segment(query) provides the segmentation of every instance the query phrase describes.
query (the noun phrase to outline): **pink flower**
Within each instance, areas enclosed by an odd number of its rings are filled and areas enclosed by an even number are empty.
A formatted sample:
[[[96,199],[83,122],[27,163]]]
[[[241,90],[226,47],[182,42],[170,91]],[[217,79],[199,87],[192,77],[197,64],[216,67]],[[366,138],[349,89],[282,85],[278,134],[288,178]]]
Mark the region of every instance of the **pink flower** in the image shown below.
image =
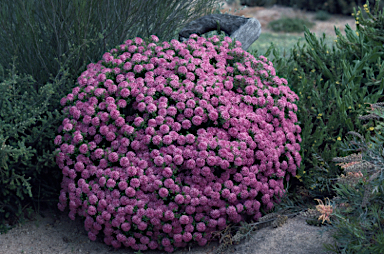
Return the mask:
[[[173,162],[177,165],[181,165],[183,162],[184,161],[182,156],[180,155],[175,155],[173,159]]]
[[[88,236],[91,241],[95,241],[97,238],[97,236],[93,233],[90,231],[88,232]]]
[[[237,198],[235,193],[230,193],[228,199],[229,202],[233,203],[237,201]]]
[[[176,243],[181,243],[183,240],[183,238],[181,234],[174,234],[173,238]]]
[[[124,157],[123,156],[120,160],[120,165],[123,167],[127,167],[129,165],[129,161],[128,158]]]
[[[144,120],[144,119],[140,117],[136,117],[134,121],[135,126],[139,127]]]
[[[159,196],[163,198],[167,197],[169,193],[167,189],[165,188],[160,188],[159,192]]]
[[[162,230],[166,233],[170,233],[172,230],[172,225],[170,224],[165,224],[162,226]]]
[[[269,194],[265,194],[262,198],[262,202],[265,204],[267,204],[270,200],[270,195]]]
[[[115,187],[116,183],[113,179],[108,179],[106,185],[108,188],[112,188]]]
[[[171,244],[170,240],[167,238],[163,238],[161,242],[161,244],[165,247],[172,245]]]
[[[160,132],[163,134],[167,134],[169,131],[169,126],[164,124],[160,126]]]
[[[112,162],[117,162],[119,158],[118,154],[115,152],[113,152],[108,155],[108,160]]]
[[[171,136],[169,135],[165,135],[163,138],[163,143],[167,145],[170,145],[171,144],[173,140]]]
[[[198,116],[194,116],[192,119],[192,123],[197,126],[201,125],[202,123],[202,117]]]
[[[146,104],[144,102],[140,102],[137,106],[137,108],[140,112],[144,112],[146,108]]]
[[[72,130],[73,126],[72,124],[68,123],[66,124],[65,124],[63,129],[66,131],[68,131]]]
[[[175,116],[177,113],[177,109],[173,106],[171,106],[167,108],[167,114],[171,116]]]
[[[155,104],[151,103],[146,107],[146,108],[148,112],[148,113],[152,113],[156,112],[157,108]]]
[[[123,191],[128,187],[128,183],[124,181],[120,181],[122,182],[119,182],[118,186],[121,191]]]
[[[184,202],[184,198],[181,194],[177,194],[175,198],[175,202],[178,204],[182,204]]]
[[[193,144],[194,143],[196,138],[195,137],[193,134],[187,134],[186,137],[186,142],[190,144]]]
[[[134,178],[130,180],[130,184],[133,188],[137,188],[140,186],[140,182],[139,179],[135,178]]]
[[[167,178],[170,178],[173,174],[173,172],[171,168],[167,167],[165,167],[162,172],[162,175]]]
[[[218,118],[218,113],[214,111],[211,111],[208,116],[210,117],[208,118],[212,121],[216,121]]]
[[[206,228],[206,226],[204,222],[199,222],[196,227],[196,229],[200,232],[205,232]]]
[[[135,196],[136,191],[131,187],[127,187],[129,188],[125,189],[125,193],[128,197],[132,197]]]
[[[161,136],[157,135],[152,138],[152,143],[156,145],[161,145],[159,144],[163,141],[162,140]]]
[[[192,234],[189,232],[184,232],[183,236],[183,240],[186,242],[188,242],[192,240]]]
[[[179,219],[180,223],[183,224],[188,224],[189,222],[189,217],[185,215],[182,215]]]
[[[208,146],[207,142],[204,142],[204,141],[198,144],[198,146],[199,150],[203,151],[207,150]]]
[[[166,212],[165,210],[164,217],[166,220],[172,220],[174,217],[174,213],[172,211],[168,210]]]
[[[157,42],[159,41],[158,37],[154,35],[151,35],[151,37],[152,41]]]
[[[56,137],[54,141],[55,145],[60,145],[62,142],[62,137],[63,136],[60,135],[56,136]]]
[[[96,214],[96,212],[97,212],[95,207],[93,206],[89,206],[88,209],[88,214],[92,216]]]
[[[182,126],[184,129],[188,129],[192,126],[190,121],[189,120],[186,120],[182,121]]]
[[[81,162],[77,162],[75,165],[75,170],[79,172],[82,172],[83,171],[85,167],[83,163]]]
[[[154,160],[154,162],[157,166],[161,166],[164,162],[164,161],[163,157],[159,156],[156,156]]]

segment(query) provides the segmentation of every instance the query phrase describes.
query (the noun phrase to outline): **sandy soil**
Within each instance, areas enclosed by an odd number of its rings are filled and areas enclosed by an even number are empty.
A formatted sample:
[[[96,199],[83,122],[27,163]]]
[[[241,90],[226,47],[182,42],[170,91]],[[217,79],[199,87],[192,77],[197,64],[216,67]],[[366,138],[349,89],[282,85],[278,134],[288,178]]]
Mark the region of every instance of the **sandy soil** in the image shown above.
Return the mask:
[[[134,253],[133,249],[121,249],[115,252],[112,247],[108,246],[100,239],[95,242],[89,240],[82,221],[78,216],[74,222],[68,216],[68,210],[62,212],[58,211],[42,211],[41,214],[36,214],[32,220],[23,225],[20,225],[12,229],[6,234],[0,235],[0,254],[14,254],[18,253],[39,254],[56,254],[79,253],[95,254],[118,253]],[[327,253],[322,250],[322,243],[329,243],[333,242],[329,232],[325,232],[321,237],[320,232],[322,228],[307,225],[304,219],[296,217],[288,219],[288,222],[281,227],[275,229],[270,227],[259,230],[255,233],[251,239],[242,241],[239,245],[232,247],[229,252],[241,254],[308,254],[312,253],[321,254]],[[318,21],[314,20],[314,13],[299,11],[288,8],[275,6],[271,8],[256,7],[250,8],[236,12],[236,15],[243,15],[247,17],[254,17],[258,19],[262,26],[262,32],[270,32],[267,27],[268,22],[278,19],[283,16],[292,17],[305,17],[312,21],[316,22],[316,26],[311,30],[319,34],[324,32],[328,35],[335,35],[333,26],[338,26],[343,32],[346,22],[355,30],[354,18],[350,17],[332,16],[332,18],[326,21]],[[219,244],[218,242],[214,242],[209,245],[202,247],[197,246],[190,249],[179,250],[175,252],[176,254],[187,253],[195,254],[202,253],[207,254],[212,253]],[[163,253],[160,251],[145,251],[149,254],[158,254]]]
[[[113,253],[120,254],[127,253],[131,254],[138,253],[131,249],[123,248],[116,250],[112,247],[107,245],[103,242],[102,238],[98,238],[95,242],[89,240],[83,221],[78,215],[73,222],[68,216],[69,211],[67,208],[64,212],[47,210],[35,215],[33,219],[23,225],[19,225],[12,229],[6,234],[0,235],[0,254],[68,254],[73,253],[96,254],[104,254]],[[242,241],[237,245],[232,245],[224,253],[243,254],[328,254],[323,250],[322,243],[333,243],[334,241],[329,232],[324,232],[321,236],[321,231],[325,228],[308,225],[303,218],[297,217],[287,219],[287,223],[277,228],[268,227],[256,231],[251,238]],[[220,243],[216,240],[205,246],[194,246],[178,250],[173,253],[177,254],[213,254]],[[148,250],[143,253],[150,254],[160,254],[166,253],[158,250]]]

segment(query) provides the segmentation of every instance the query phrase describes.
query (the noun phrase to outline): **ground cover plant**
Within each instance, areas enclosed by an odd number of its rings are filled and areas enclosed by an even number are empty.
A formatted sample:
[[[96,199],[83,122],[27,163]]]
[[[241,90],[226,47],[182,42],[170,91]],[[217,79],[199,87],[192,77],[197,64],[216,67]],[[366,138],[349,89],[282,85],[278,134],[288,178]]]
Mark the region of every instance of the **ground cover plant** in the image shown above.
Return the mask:
[[[328,12],[320,10],[318,11],[317,11],[315,15],[315,19],[318,20],[324,21],[329,19],[331,16]]]
[[[118,249],[123,244],[136,250],[161,249],[171,253],[175,247],[184,247],[193,240],[204,246],[214,231],[224,229],[229,222],[238,222],[251,218],[256,220],[262,216],[262,211],[272,209],[284,192],[284,182],[288,181],[300,164],[300,128],[295,124],[297,120],[295,102],[298,98],[286,85],[286,80],[275,76],[275,71],[266,58],[260,56],[258,60],[248,53],[243,51],[239,42],[234,43],[229,37],[214,37],[207,39],[193,34],[186,44],[174,40],[157,45],[158,38],[153,35],[151,43],[135,38],[104,54],[103,59],[96,64],[91,64],[78,80],[79,86],[74,88],[72,93],[60,100],[67,115],[59,129],[63,133],[56,137],[55,142],[58,147],[57,162],[64,174],[59,209],[63,210],[69,201],[70,216],[73,220],[76,213],[86,218],[85,227],[89,232],[89,238],[94,241],[100,230],[104,232],[104,242]]]
[[[268,23],[268,28],[276,32],[289,32],[287,33],[298,32],[296,33],[304,32],[304,28],[305,26],[309,28],[313,27],[314,23],[302,18],[296,18],[282,17],[282,18],[272,21]]]

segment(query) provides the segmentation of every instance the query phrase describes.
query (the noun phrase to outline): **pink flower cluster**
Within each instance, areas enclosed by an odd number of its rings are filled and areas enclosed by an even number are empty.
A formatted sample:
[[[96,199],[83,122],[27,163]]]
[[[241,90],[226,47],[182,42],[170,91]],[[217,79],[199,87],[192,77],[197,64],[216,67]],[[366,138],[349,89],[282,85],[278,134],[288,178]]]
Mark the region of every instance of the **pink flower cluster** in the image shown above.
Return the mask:
[[[64,175],[58,208],[63,211],[69,205],[69,217],[74,220],[76,213],[86,218],[84,224],[91,240],[95,240],[101,230],[104,234],[104,242],[118,249],[123,245],[137,250],[160,249],[170,252],[192,241],[204,246],[215,231],[224,229],[230,222],[239,222],[250,216],[257,221],[262,215],[259,208],[272,209],[284,193],[284,179],[289,182],[290,174],[294,176],[301,161],[299,152],[301,139],[296,115],[297,107],[294,102],[298,97],[287,86],[287,81],[277,77],[271,62],[261,55],[259,60],[241,49],[239,43],[234,44],[229,37],[221,38],[216,36],[207,39],[193,35],[184,44],[174,40],[157,45],[158,39],[155,35],[149,44],[141,39],[128,40],[117,48],[103,55],[103,60],[89,66],[78,79],[79,86],[60,101],[68,115],[58,130],[63,133],[54,139],[59,151],[56,160]],[[255,199],[261,193],[260,200]]]

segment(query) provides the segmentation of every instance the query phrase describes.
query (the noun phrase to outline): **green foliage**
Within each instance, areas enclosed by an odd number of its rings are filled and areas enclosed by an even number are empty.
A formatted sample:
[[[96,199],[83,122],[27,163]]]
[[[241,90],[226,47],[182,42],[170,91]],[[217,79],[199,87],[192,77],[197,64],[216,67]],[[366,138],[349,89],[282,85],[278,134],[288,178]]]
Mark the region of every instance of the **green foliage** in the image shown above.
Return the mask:
[[[256,6],[271,6],[275,4],[276,2],[276,0],[242,0],[240,1],[241,5],[251,6],[249,7]]]
[[[384,108],[378,106],[384,103],[379,103],[371,105],[376,108],[369,116],[358,117],[361,120],[378,119],[375,137],[371,141],[368,146],[363,137],[357,133],[350,132],[360,138],[363,142],[359,142],[355,139],[348,144],[344,143],[341,149],[347,151],[362,151],[362,158],[349,159],[348,157],[344,158],[335,158],[333,161],[354,162],[344,165],[346,172],[357,172],[362,173],[363,177],[358,178],[358,182],[353,184],[338,183],[335,189],[338,197],[337,204],[348,204],[348,208],[337,209],[334,214],[337,218],[331,229],[337,229],[333,235],[337,242],[336,246],[326,245],[326,248],[337,253],[381,253],[384,249],[384,237],[383,233],[384,221],[384,177],[383,173],[384,159],[384,151],[383,146],[384,142],[383,131]]]
[[[58,127],[64,118],[63,113],[56,109],[61,108],[60,99],[70,93],[80,75],[89,63],[98,61],[105,52],[128,39],[138,36],[146,38],[153,34],[165,41],[178,38],[178,31],[189,21],[218,10],[213,9],[217,0],[177,1],[170,0],[162,1],[148,1],[114,0],[88,1],[74,0],[68,1],[58,0],[54,1],[17,0],[15,1],[0,1],[0,46],[0,65],[12,73],[11,78],[0,77],[2,96],[0,102],[0,165],[0,186],[7,186],[0,191],[0,218],[13,222],[23,219],[23,210],[30,210],[29,206],[33,205],[35,210],[39,210],[41,205],[57,209],[58,198],[61,187],[62,174],[55,162],[54,140]],[[18,78],[17,73],[27,74],[29,78]],[[15,62],[7,63],[13,57],[17,58],[17,72]]]
[[[353,12],[354,8],[362,7],[365,1],[359,0],[277,0],[277,4],[281,5],[288,6],[300,9],[304,9],[308,11],[317,11],[321,10],[333,14],[338,14],[349,15]],[[369,0],[370,3],[373,4],[378,1],[374,0]],[[380,8],[384,8],[384,4],[380,2]]]
[[[60,116],[57,110],[52,114],[47,117],[44,116],[48,106],[48,102],[54,92],[53,85],[49,83],[42,87],[36,92],[32,85],[36,81],[30,76],[24,75],[24,77],[18,76],[15,65],[9,73],[9,78],[0,84],[0,92],[2,95],[0,98],[0,141],[1,145],[0,152],[0,184],[2,187],[0,193],[0,219],[2,227],[0,231],[6,231],[4,220],[14,221],[19,217],[24,217],[23,210],[25,209],[24,205],[32,198],[36,197],[36,189],[31,187],[42,183],[46,184],[60,181],[60,170],[56,169],[49,172],[49,182],[45,182],[37,176],[47,173],[46,170],[47,166],[53,170],[54,166],[52,151],[53,146],[49,146],[49,142],[43,142],[47,137],[52,144],[51,136],[55,133],[46,131],[55,123],[59,124]],[[32,127],[37,122],[41,122],[41,127]],[[4,71],[0,65],[0,69],[3,74],[1,78],[4,79]]]
[[[384,87],[384,66],[382,66],[383,50],[379,35],[382,30],[376,22],[381,19],[376,16],[372,21],[364,23],[365,29],[354,31],[347,25],[345,30],[346,36],[342,35],[339,30],[335,29],[338,38],[336,44],[330,48],[325,42],[325,34],[320,40],[306,28],[305,35],[306,42],[302,47],[299,42],[292,50],[290,58],[282,58],[277,50],[272,45],[265,55],[268,57],[272,52],[275,57],[274,64],[278,76],[286,78],[291,89],[299,95],[298,108],[298,119],[302,130],[301,135],[302,140],[300,153],[303,159],[300,167],[297,172],[299,180],[310,190],[312,196],[322,197],[331,195],[335,192],[329,187],[334,184],[336,177],[342,173],[340,168],[330,162],[332,158],[347,155],[345,151],[340,151],[340,140],[350,131],[354,130],[360,133],[368,140],[372,137],[369,129],[372,124],[372,120],[364,125],[356,118],[364,112],[364,103],[373,103],[384,101],[383,91]]]
[[[276,32],[288,32],[286,33],[298,32],[296,33],[304,32],[304,27],[306,26],[310,28],[314,26],[314,23],[311,22],[305,19],[297,18],[290,18],[284,17],[277,20],[271,21],[268,25],[268,27],[272,30]]]
[[[327,11],[319,10],[321,11],[317,11],[315,15],[315,19],[318,20],[324,21],[330,19],[331,16],[330,15]]]

